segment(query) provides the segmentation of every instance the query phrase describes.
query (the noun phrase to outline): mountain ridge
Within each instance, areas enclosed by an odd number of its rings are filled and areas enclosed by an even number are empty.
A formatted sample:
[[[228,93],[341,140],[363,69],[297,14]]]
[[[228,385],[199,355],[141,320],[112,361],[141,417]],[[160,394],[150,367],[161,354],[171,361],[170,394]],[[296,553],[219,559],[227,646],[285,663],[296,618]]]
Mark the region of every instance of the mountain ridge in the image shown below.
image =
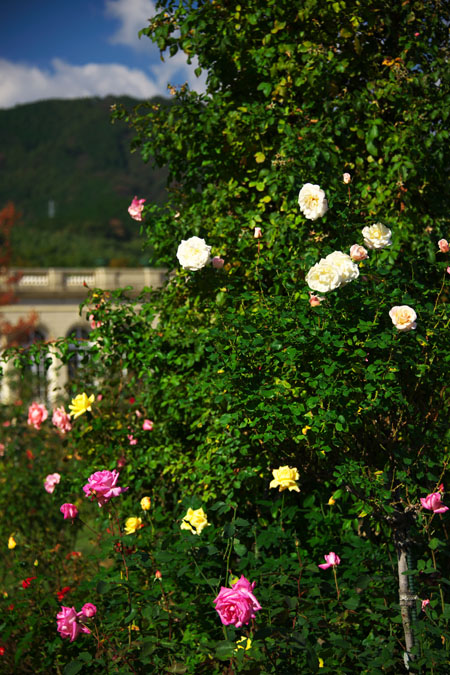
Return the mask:
[[[143,162],[138,153],[130,153],[130,145],[135,133],[124,124],[110,122],[110,105],[121,103],[128,109],[140,102],[129,97],[108,97],[104,98],[55,99],[20,105],[0,112],[0,209],[11,200],[23,216],[12,232],[12,264],[17,267],[55,266],[138,266],[148,264],[149,254],[142,251],[143,239],[139,234],[139,223],[130,218],[127,208],[135,194],[149,202],[165,202],[166,173]],[[162,103],[166,99],[154,99]]]

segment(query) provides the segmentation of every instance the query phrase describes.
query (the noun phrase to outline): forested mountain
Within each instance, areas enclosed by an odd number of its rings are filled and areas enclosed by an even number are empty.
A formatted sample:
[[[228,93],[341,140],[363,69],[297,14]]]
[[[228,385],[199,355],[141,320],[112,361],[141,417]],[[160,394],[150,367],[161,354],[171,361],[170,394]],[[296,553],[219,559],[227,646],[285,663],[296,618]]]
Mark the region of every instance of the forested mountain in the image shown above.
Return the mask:
[[[111,105],[121,102],[128,108],[138,102],[128,97],[116,98],[109,97],[74,100],[47,100],[0,111],[0,209],[10,200],[23,215],[13,234],[13,264],[20,267],[41,266],[70,266],[115,265],[134,266],[148,264],[149,252],[143,252],[139,223],[130,218],[127,208],[134,195],[161,203],[165,198],[165,173],[143,163],[139,153],[130,153],[130,144],[134,134],[125,124],[110,122]]]

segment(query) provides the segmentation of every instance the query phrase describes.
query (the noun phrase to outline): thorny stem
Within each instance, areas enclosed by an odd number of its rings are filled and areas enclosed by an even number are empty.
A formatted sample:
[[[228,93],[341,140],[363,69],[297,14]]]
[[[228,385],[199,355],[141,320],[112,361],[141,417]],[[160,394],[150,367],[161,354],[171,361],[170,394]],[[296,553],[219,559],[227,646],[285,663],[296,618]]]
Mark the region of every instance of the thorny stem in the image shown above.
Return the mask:
[[[445,605],[443,593],[442,588],[442,586],[439,582],[439,590],[441,601],[441,605],[442,611],[444,614],[445,609]],[[435,551],[431,548],[431,553],[433,561],[433,565],[436,570],[437,570],[436,560],[435,555]]]
[[[161,592],[164,600],[165,606],[166,611],[168,615],[168,627],[169,633],[168,637],[171,641],[172,631],[171,610],[170,610],[168,601],[167,596],[163,587],[162,579],[158,579],[161,588]]]
[[[444,273],[441,287],[437,296],[436,299],[433,311],[433,315],[435,313],[439,299],[443,291],[445,285],[446,275],[447,272],[445,270]]]
[[[333,571],[335,582],[336,589],[337,593],[337,599],[339,602],[340,592],[338,585],[337,578],[336,567],[337,566],[333,565]]]

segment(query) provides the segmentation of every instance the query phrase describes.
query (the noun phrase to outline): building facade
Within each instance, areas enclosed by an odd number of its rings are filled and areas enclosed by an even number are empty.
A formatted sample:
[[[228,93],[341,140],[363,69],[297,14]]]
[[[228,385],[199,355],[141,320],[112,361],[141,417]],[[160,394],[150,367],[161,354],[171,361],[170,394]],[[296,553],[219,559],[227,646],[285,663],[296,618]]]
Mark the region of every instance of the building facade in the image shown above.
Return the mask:
[[[18,276],[17,281],[8,287],[13,291],[16,300],[15,304],[5,305],[0,308],[2,319],[14,325],[32,315],[36,317],[31,331],[27,339],[29,344],[38,341],[46,342],[50,347],[49,354],[53,361],[47,370],[42,364],[35,364],[30,371],[35,387],[34,396],[51,404],[55,401],[75,369],[77,364],[76,358],[72,359],[68,365],[62,366],[51,352],[51,342],[63,337],[73,337],[74,343],[88,340],[91,327],[85,313],[81,316],[79,306],[86,298],[89,289],[98,288],[105,290],[114,290],[131,286],[130,295],[137,295],[145,288],[156,288],[162,286],[167,278],[167,271],[162,269],[142,268],[91,268],[87,269],[71,268],[30,268]],[[6,364],[2,362],[3,374],[0,384],[0,402],[9,403],[14,395],[12,384],[14,373],[14,367],[11,361]],[[0,289],[6,287],[7,282],[6,277],[0,277]],[[10,270],[8,276],[13,276],[16,270]],[[2,336],[3,343],[6,336]]]

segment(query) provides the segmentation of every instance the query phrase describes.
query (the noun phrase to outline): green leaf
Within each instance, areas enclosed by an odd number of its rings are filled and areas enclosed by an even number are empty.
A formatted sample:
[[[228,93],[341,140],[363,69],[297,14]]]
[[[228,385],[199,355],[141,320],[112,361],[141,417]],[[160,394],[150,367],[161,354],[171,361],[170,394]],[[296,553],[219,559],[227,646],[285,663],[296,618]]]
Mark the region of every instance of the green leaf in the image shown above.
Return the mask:
[[[233,655],[236,645],[234,642],[226,641],[222,641],[217,644],[216,649],[215,656],[220,660],[226,660],[230,659]]]
[[[85,664],[83,661],[79,660],[74,660],[72,661],[66,665],[63,672],[64,675],[75,675],[81,671]]]

